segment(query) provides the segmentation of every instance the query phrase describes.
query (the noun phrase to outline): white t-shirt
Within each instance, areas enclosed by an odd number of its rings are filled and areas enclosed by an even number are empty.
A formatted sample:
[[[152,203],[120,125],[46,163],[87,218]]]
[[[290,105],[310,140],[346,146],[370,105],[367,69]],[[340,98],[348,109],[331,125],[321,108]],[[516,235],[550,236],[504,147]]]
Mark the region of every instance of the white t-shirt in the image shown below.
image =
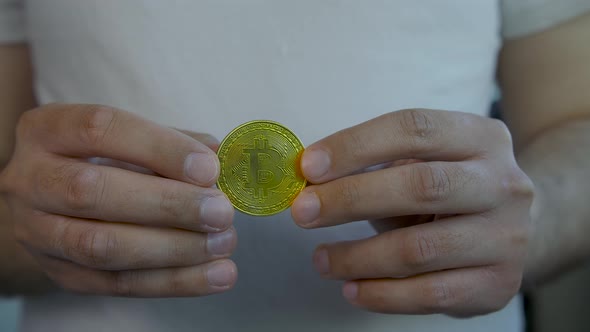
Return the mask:
[[[163,124],[211,133],[221,138],[236,125],[254,119],[270,119],[286,124],[308,144],[333,132],[396,109],[418,107],[466,111],[486,115],[494,94],[496,57],[504,38],[531,34],[590,9],[589,0],[447,0],[227,0],[160,1],[0,0],[0,42],[28,40],[32,46],[38,101],[101,103],[130,110]],[[440,315],[422,316],[383,315],[361,311],[347,304],[340,294],[340,282],[322,280],[312,268],[311,253],[318,243],[365,237],[374,233],[365,222],[318,230],[302,230],[293,224],[288,211],[275,217],[258,218],[237,214],[235,221],[240,240],[234,257],[239,269],[239,279],[234,291],[204,298],[172,299],[133,299],[81,296],[63,293],[25,299],[21,330],[26,331],[327,331],[519,331],[522,326],[521,309],[518,299],[496,314],[461,321]]]

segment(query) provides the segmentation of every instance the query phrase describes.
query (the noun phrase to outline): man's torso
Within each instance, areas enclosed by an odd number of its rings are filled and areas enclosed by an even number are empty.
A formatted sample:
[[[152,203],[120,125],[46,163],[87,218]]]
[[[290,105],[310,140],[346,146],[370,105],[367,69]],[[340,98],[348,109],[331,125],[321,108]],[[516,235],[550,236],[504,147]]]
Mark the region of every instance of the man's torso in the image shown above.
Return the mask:
[[[123,1],[27,0],[28,35],[33,47],[39,101],[102,103],[130,110],[163,124],[213,134],[220,139],[238,124],[254,119],[270,119],[286,124],[307,144],[333,132],[396,109],[416,107],[456,110],[485,115],[493,95],[496,54],[500,45],[498,1],[376,0],[357,1],[277,0]],[[62,331],[163,331],[216,331],[239,330],[268,331],[422,331],[435,328],[439,331],[518,331],[521,324],[518,300],[497,314],[470,320],[456,320],[443,316],[392,316],[369,313],[349,306],[340,295],[340,283],[320,279],[311,266],[311,252],[318,243],[365,237],[374,234],[366,222],[313,231],[298,229],[287,212],[274,217],[257,218],[236,214],[235,224],[240,240],[234,256],[240,273],[236,288],[227,294],[191,299],[121,299],[60,294],[26,300],[23,324],[24,331],[51,330]]]

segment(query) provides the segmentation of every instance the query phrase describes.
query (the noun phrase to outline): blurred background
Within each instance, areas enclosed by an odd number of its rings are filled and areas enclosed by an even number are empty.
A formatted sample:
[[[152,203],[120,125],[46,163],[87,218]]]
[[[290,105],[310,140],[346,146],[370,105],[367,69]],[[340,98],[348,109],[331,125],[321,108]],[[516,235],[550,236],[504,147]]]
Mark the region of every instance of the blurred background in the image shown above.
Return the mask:
[[[559,332],[563,331],[574,332],[585,332],[590,331],[590,313],[588,299],[590,296],[590,263],[586,263],[585,265],[563,276],[559,279],[541,288],[534,293],[529,295],[529,308],[528,312],[529,316],[529,331],[540,332]]]
[[[11,332],[16,331],[17,324],[18,320],[18,315],[20,307],[20,301],[16,299],[2,299],[0,302],[0,332]]]

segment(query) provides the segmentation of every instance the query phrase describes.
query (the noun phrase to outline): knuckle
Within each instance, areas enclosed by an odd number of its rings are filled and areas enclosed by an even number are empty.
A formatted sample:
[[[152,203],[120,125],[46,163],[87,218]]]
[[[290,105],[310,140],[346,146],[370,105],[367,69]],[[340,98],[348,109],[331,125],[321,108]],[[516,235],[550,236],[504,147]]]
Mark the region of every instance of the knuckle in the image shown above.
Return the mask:
[[[35,128],[37,123],[37,118],[38,110],[29,110],[22,113],[18,120],[16,128],[16,136],[20,142],[21,139],[30,138],[31,134],[35,132]]]
[[[399,111],[399,125],[402,129],[405,135],[410,139],[410,143],[413,144],[415,149],[419,149],[421,146],[425,148],[428,143],[435,140],[439,133],[439,128],[437,127],[433,117],[428,111],[421,109],[410,109]],[[395,115],[396,112],[390,114]]]
[[[402,253],[402,260],[408,269],[413,272],[419,272],[431,266],[442,255],[439,243],[431,236],[425,232],[421,231],[414,231],[414,233],[406,237],[406,242],[404,246],[403,245],[404,250]]]
[[[94,147],[100,147],[108,137],[111,130],[116,120],[117,112],[113,109],[106,106],[98,105],[90,105],[85,107],[80,126],[81,136],[82,141],[88,145]]]
[[[512,274],[505,278],[500,284],[498,289],[502,289],[503,291],[498,293],[498,295],[495,301],[491,301],[491,308],[489,308],[489,312],[492,312],[500,310],[506,306],[514,296],[520,291],[522,283],[522,275],[516,274]]]
[[[354,207],[357,206],[360,199],[360,184],[352,177],[339,182],[340,183],[337,188],[336,197],[339,206],[346,210],[354,210]]]
[[[349,129],[340,132],[339,142],[346,142],[346,144],[342,145],[346,150],[345,155],[349,156],[353,160],[357,160],[363,156],[371,147],[363,137],[361,137],[357,131]]]
[[[112,272],[111,295],[123,297],[129,297],[134,295],[134,289],[136,289],[139,282],[139,271],[123,271],[119,272]]]
[[[165,288],[164,291],[166,293],[175,295],[187,293],[186,292],[187,289],[196,288],[188,282],[186,277],[185,279],[185,274],[182,269],[175,269],[170,271],[170,273],[164,285]]]
[[[56,167],[47,168],[43,168],[38,172],[34,172],[33,183],[34,189],[36,192],[47,193],[52,193],[60,190],[60,186],[67,181],[68,176],[72,173],[73,169],[73,164],[64,164]]]
[[[443,167],[434,165],[427,163],[420,163],[412,166],[409,180],[411,185],[410,192],[413,192],[416,199],[423,202],[441,202],[449,199],[454,190],[453,183],[450,172]]]
[[[516,294],[519,292],[522,286],[522,282],[523,276],[522,272],[520,273],[515,273],[514,275],[507,279],[506,283],[505,288],[508,292],[508,295],[506,303]]]
[[[94,210],[98,205],[102,198],[105,187],[105,182],[104,175],[99,169],[91,167],[85,167],[74,171],[66,180],[65,201],[66,206],[76,211],[85,211]]]
[[[185,265],[191,263],[195,260],[194,253],[190,249],[189,251],[190,246],[186,241],[186,240],[180,237],[175,237],[170,240],[169,251],[170,263],[181,265]],[[203,242],[203,246],[205,247],[207,243]],[[203,251],[206,252],[206,250],[204,247]]]
[[[532,201],[534,197],[534,193],[535,189],[534,185],[532,181],[519,167],[515,165],[509,170],[508,174],[504,177],[503,185],[505,193],[512,197],[516,197]]]
[[[517,294],[520,290],[522,279],[522,273],[514,273],[514,271],[507,271],[506,268],[488,268],[483,270],[484,275],[482,279],[489,280],[490,284],[496,287],[493,288],[502,291],[495,292],[489,299],[479,313],[481,314],[485,314],[501,310],[508,304],[515,294]]]
[[[115,232],[110,231],[100,230],[96,227],[88,226],[81,229],[75,229],[70,223],[64,230],[64,238],[63,242],[65,256],[73,259],[91,267],[102,268],[108,267],[116,257],[119,250],[118,240]]]
[[[506,124],[502,121],[498,119],[488,118],[488,122],[490,123],[491,131],[496,142],[500,142],[508,146],[512,146],[512,136],[510,131]]]
[[[507,264],[503,265],[491,266],[486,268],[482,270],[482,279],[487,280],[496,287],[500,289],[503,289],[512,294],[517,292],[520,288],[522,280],[523,274],[523,267],[516,268],[513,264]]]
[[[452,308],[459,302],[458,290],[453,289],[447,282],[440,280],[431,280],[424,283],[422,291],[424,300],[423,309],[425,313],[443,313],[452,311]]]
[[[179,191],[171,189],[170,190],[164,189],[160,195],[160,202],[159,207],[161,212],[173,218],[181,218],[186,215],[187,215],[187,211],[194,212],[190,210],[194,210],[194,197],[198,195],[197,193],[193,193],[196,195],[187,195],[179,192]],[[191,214],[192,217],[195,214]]]
[[[531,237],[532,232],[532,228],[528,222],[528,220],[523,220],[523,222],[512,225],[508,229],[503,232],[507,238],[507,243],[511,249],[512,254],[513,258],[523,258],[526,254],[526,248],[528,247],[529,241]]]

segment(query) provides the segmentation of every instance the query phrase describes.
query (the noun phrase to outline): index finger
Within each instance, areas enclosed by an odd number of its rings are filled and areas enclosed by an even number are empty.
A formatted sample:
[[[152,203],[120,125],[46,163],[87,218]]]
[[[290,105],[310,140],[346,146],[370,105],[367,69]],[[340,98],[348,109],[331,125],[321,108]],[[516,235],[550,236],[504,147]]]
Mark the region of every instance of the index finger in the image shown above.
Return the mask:
[[[499,121],[467,113],[419,109],[409,109],[386,114],[363,123],[337,132],[309,146],[304,152],[301,159],[301,169],[306,178],[313,183],[323,183],[355,172],[371,166],[402,159],[419,159],[427,161],[454,161],[463,160],[487,152],[485,149],[492,149],[500,144],[507,143],[511,144],[510,136],[504,125]]]
[[[162,176],[203,186],[213,185],[219,173],[219,162],[215,153],[204,144],[174,129],[159,125],[132,113],[100,105],[75,105],[53,104],[26,113],[23,117],[24,126],[30,128],[26,132],[36,138],[35,142],[51,152],[62,155],[78,157],[106,157],[138,165],[152,170]]]

